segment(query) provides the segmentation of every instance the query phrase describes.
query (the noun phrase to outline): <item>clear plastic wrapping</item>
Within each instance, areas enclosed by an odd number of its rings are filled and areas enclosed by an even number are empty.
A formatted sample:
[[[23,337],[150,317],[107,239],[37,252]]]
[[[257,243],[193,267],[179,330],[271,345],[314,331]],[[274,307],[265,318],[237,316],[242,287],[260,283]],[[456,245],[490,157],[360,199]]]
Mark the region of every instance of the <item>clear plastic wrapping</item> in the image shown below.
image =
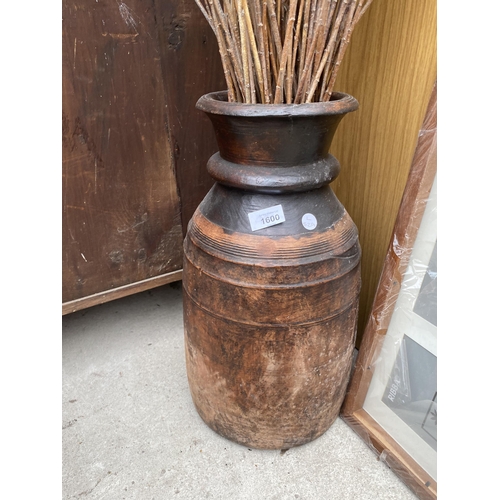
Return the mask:
[[[370,364],[372,375],[370,385],[362,407],[420,464],[433,479],[437,480],[436,452],[437,448],[437,233],[436,184],[426,202],[426,209],[415,240],[394,306],[388,304],[376,314],[389,316],[390,320],[377,355]],[[387,322],[378,317],[379,325]]]

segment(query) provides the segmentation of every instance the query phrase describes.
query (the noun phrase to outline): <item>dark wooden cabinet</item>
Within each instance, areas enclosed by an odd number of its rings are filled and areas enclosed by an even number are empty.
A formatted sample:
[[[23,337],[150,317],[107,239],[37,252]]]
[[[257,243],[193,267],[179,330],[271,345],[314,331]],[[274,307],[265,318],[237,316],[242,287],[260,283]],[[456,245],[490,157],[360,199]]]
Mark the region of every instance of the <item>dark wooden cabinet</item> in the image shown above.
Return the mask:
[[[225,87],[218,51],[213,34],[194,2],[141,0],[118,1],[114,0],[63,0],[62,54],[63,62],[62,140],[63,214],[62,220],[63,314],[180,279],[182,263],[182,243],[188,220],[213,183],[206,171],[206,160],[217,148],[209,120],[194,105],[201,95]]]

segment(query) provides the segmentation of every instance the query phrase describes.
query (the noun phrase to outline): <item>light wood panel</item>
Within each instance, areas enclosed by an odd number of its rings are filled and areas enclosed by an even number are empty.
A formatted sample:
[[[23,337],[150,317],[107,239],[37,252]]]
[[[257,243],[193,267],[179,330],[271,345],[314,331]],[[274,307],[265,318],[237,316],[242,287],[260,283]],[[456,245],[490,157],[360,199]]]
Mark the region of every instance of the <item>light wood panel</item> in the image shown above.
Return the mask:
[[[342,167],[339,178],[331,186],[358,226],[363,253],[362,262],[362,282],[357,345],[359,345],[373,300],[414,153],[419,131],[437,74],[436,25],[437,9],[436,0],[375,0],[355,30],[337,81],[336,90],[349,93],[358,99],[360,106],[358,111],[347,116],[341,124],[333,142],[331,151],[339,160]]]

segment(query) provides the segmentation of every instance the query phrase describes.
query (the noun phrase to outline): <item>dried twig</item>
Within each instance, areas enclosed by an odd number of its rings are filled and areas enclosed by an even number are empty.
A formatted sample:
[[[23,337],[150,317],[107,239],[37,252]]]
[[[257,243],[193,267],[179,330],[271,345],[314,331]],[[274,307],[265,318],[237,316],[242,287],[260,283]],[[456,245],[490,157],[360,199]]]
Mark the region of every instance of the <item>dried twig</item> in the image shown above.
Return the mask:
[[[312,69],[313,58],[320,32],[321,30],[315,29],[319,23],[322,17],[322,9],[325,2],[321,2],[316,16],[315,17],[315,25],[311,32],[313,33],[312,42],[308,46],[305,63],[302,72],[299,76],[299,83],[294,103],[299,103],[304,102],[304,96],[306,88],[308,87],[310,76]]]
[[[327,62],[331,57],[334,50],[340,23],[346,9],[349,0],[343,0],[339,10],[339,14],[337,18],[334,26],[331,32],[329,41],[327,46],[323,53],[323,56],[318,69],[315,76],[310,88],[307,93],[308,95],[306,102],[311,102],[317,86],[319,84],[321,75],[322,75],[325,68]]]
[[[194,0],[216,36],[230,101],[253,103],[298,103],[330,100],[340,66],[351,38],[353,29],[374,0]]]
[[[326,101],[330,100],[331,94],[332,94],[337,75],[351,36],[354,17],[355,15],[357,1],[352,1],[345,15],[346,22],[337,55],[329,81],[325,93],[321,96],[321,100]],[[367,1],[371,3],[371,0]]]
[[[280,64],[278,79],[276,86],[274,104],[283,103],[283,94],[282,94],[285,71],[287,62],[291,59],[291,54],[293,38],[293,29],[295,21],[295,14],[298,0],[290,0],[290,7],[287,24],[285,37]]]
[[[245,100],[245,102],[249,103],[253,100],[251,99],[250,80],[250,72],[248,56],[248,46],[246,29],[246,25],[244,17],[244,9],[242,4],[242,0],[237,0],[237,14],[238,22],[240,33],[240,45],[242,58],[243,74],[243,84],[244,88],[243,89]]]

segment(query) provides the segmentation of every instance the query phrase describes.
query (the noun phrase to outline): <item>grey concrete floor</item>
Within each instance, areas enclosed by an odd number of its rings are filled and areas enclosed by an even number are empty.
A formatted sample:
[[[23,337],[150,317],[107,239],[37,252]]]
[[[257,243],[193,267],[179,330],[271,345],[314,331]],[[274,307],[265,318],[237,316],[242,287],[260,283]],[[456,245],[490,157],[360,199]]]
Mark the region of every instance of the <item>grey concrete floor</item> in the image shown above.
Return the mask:
[[[179,282],[71,314],[63,317],[62,354],[62,408],[63,412],[62,451],[63,462],[62,487],[64,499],[155,500],[174,499],[331,500],[369,500],[376,499],[415,500],[415,496],[355,433],[339,418],[325,434],[313,442],[284,452],[252,450],[229,441],[210,430],[199,417],[191,401],[185,370],[182,312],[182,292]]]

